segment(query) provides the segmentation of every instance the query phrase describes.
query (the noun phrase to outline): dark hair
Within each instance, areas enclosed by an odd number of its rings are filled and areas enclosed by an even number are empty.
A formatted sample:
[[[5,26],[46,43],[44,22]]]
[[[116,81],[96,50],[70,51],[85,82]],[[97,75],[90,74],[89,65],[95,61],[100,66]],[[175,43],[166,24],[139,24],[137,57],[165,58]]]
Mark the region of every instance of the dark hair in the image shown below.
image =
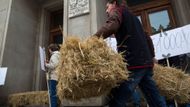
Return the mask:
[[[48,46],[48,50],[49,49],[52,51],[59,51],[60,47],[58,44],[51,44]]]
[[[116,5],[119,5],[117,6],[121,5],[122,1],[123,0],[108,0],[108,3],[114,4],[112,3],[116,2]]]

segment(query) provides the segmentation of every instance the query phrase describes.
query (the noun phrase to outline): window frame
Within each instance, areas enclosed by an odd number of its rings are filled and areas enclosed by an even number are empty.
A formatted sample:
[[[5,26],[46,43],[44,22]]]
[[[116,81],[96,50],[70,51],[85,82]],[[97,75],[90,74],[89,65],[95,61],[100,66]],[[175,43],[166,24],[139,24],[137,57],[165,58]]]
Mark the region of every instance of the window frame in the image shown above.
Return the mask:
[[[151,9],[147,11],[147,18],[149,21],[147,21],[148,23],[148,29],[149,27],[148,31],[149,30],[151,34],[153,34],[151,28],[151,23],[150,23],[149,14],[156,12],[162,11],[163,10],[167,10],[169,18],[170,22],[171,20],[171,24],[172,28],[175,28],[176,27],[176,23],[175,22],[173,13],[171,7],[171,5],[167,5],[165,6],[164,6],[156,8]]]
[[[171,4],[169,0],[161,0],[163,1],[157,0],[153,0],[153,1],[146,3],[140,4],[135,6],[129,7],[129,9],[133,14],[137,16],[141,16],[142,23],[144,30],[150,34],[154,34],[152,32],[149,16],[149,14],[154,12],[158,12],[162,10],[167,10],[168,12],[169,18],[171,22],[172,28],[175,28],[176,27],[176,23],[174,15],[172,9]]]

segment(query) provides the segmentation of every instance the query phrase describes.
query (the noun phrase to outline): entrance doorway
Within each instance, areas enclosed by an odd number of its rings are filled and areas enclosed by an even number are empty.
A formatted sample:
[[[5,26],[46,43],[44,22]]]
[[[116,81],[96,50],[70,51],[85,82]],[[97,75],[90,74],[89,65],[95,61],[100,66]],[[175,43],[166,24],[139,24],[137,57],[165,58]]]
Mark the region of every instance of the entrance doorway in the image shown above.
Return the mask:
[[[49,44],[54,43],[62,43],[62,33],[59,32],[62,32],[58,29],[60,24],[63,28],[63,10],[64,6],[63,0],[41,0],[40,20],[39,29],[39,35],[37,39],[38,39],[39,43],[36,45],[37,49],[41,46],[46,48],[46,52],[47,54],[46,58],[49,58],[48,52],[47,48]],[[35,90],[47,90],[47,84],[46,86],[47,80],[46,82],[46,77],[44,74],[44,72],[38,72],[41,71],[40,64],[39,60],[37,59],[35,63],[36,63],[35,72],[36,70],[35,79],[34,86],[33,86]],[[38,54],[40,53],[36,52],[36,56],[40,55]]]
[[[54,11],[50,13],[50,29],[49,33],[50,31],[49,44],[53,43],[58,44],[62,44],[63,40],[63,36],[61,28],[62,30],[63,26],[63,9],[59,9],[61,10]]]

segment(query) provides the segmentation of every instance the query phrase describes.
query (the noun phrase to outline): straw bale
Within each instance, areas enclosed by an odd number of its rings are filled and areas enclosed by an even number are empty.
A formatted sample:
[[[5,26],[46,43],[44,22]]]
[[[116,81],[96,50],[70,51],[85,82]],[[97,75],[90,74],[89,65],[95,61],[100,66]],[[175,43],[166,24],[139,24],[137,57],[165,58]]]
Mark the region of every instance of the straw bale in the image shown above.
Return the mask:
[[[95,37],[92,37],[83,41],[76,37],[70,37],[70,36],[66,38],[60,50],[61,54],[60,62],[57,68],[59,80],[58,79],[58,84],[57,89],[58,95],[61,100],[65,99],[73,101],[78,101],[84,98],[97,97],[107,93],[114,87],[115,87],[121,82],[124,80],[127,80],[128,76],[127,70],[126,68],[126,64],[123,60],[123,59],[122,55],[115,52],[110,48],[107,45],[105,41],[101,38],[99,39]]]
[[[178,103],[182,104],[189,103],[190,101],[190,76],[182,71],[178,69],[170,67],[164,67],[159,65],[155,65],[154,70],[154,78],[162,95],[167,96],[165,97],[169,100],[173,100],[175,99]]]
[[[13,94],[9,96],[8,101],[9,105],[13,106],[14,107],[22,106],[31,105],[42,105],[49,104],[48,97],[49,99],[48,94],[48,92],[46,91],[37,91],[33,92],[29,92],[21,93]]]

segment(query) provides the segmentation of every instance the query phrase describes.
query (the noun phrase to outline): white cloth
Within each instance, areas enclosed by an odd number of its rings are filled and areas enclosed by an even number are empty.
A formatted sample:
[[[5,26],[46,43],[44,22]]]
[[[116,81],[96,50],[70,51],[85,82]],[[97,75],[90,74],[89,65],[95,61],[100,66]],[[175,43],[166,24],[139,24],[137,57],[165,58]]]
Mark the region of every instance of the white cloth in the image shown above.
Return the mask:
[[[58,65],[60,56],[60,52],[58,51],[54,51],[51,56],[50,59],[49,63],[46,63],[45,67],[46,66],[47,67],[50,79],[49,77],[49,79],[52,80],[58,80],[58,78],[56,72],[56,68]]]
[[[109,37],[105,39],[105,40],[109,47],[111,47],[116,53],[117,51],[117,43],[116,38],[112,37]]]

